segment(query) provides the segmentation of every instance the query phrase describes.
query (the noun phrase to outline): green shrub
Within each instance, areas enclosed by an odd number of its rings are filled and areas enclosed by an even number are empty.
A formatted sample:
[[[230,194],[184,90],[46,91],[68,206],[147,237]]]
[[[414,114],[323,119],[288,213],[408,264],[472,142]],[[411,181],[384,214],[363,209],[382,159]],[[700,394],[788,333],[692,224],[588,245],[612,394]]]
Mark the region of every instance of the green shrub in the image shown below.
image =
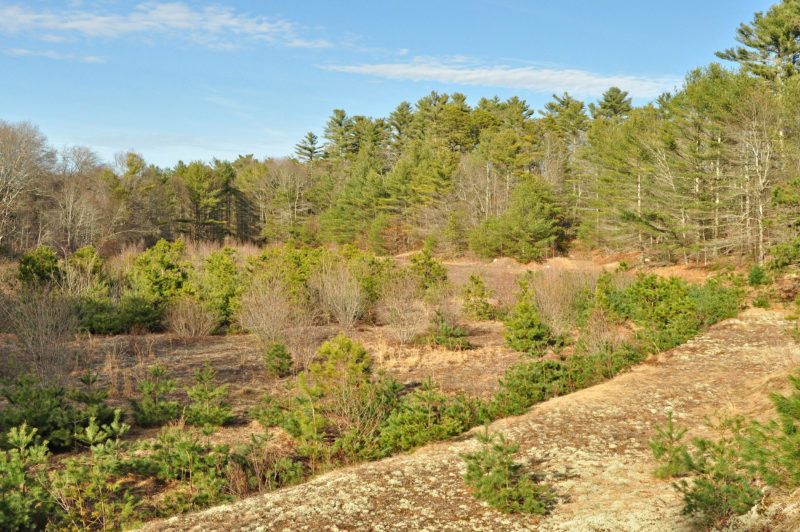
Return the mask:
[[[436,345],[452,350],[466,350],[472,347],[468,339],[469,333],[466,329],[453,325],[450,322],[441,310],[436,310],[432,319],[433,326],[428,334],[420,340],[425,343]]]
[[[488,503],[491,507],[506,513],[524,513],[541,515],[546,513],[548,509],[554,502],[554,496],[549,488],[538,483],[532,478],[522,472],[522,464],[515,462],[513,457],[519,450],[519,444],[515,442],[508,442],[501,433],[489,433],[488,426],[484,432],[476,434],[476,438],[481,444],[481,449],[476,452],[461,455],[467,467],[464,477],[465,483],[473,489],[473,496]]]
[[[744,291],[735,285],[727,286],[721,278],[717,277],[708,280],[702,285],[693,285],[689,287],[688,295],[695,305],[695,311],[699,319],[701,327],[707,327],[725,319],[736,316],[741,310],[744,297]]]
[[[530,355],[542,356],[548,346],[555,345],[550,329],[543,323],[536,308],[533,304],[523,300],[519,302],[514,306],[509,315],[503,322],[506,330],[504,336],[507,346],[517,351]]]
[[[8,403],[0,412],[0,427],[5,431],[24,424],[37,431],[34,441],[37,445],[46,440],[50,449],[57,451],[69,449],[73,444],[74,423],[78,415],[74,407],[69,403],[66,390],[62,387],[54,384],[44,384],[34,375],[21,375],[1,390]],[[3,435],[1,444],[8,445],[7,435]]]
[[[97,385],[98,378],[98,374],[87,370],[80,378],[83,388],[77,388],[69,391],[67,395],[73,401],[83,406],[76,414],[76,424],[80,427],[87,427],[90,419],[94,419],[100,425],[106,425],[113,422],[115,415],[115,409],[107,405],[106,401],[109,394],[109,388],[102,388]]]
[[[380,431],[380,445],[384,451],[390,453],[410,450],[429,442],[445,439],[459,434],[485,420],[479,401],[463,396],[452,398],[439,392],[436,384],[429,380],[417,390],[405,396],[396,409],[389,416]]]
[[[503,378],[499,382],[500,388],[493,397],[488,407],[494,418],[523,414],[531,405],[574,390],[573,383],[568,366],[559,362],[545,360],[543,361],[525,361],[514,365],[507,369]]]
[[[165,379],[166,369],[158,363],[149,369],[149,377],[141,381],[138,386],[138,391],[142,396],[141,400],[133,399],[129,400],[132,410],[133,419],[139,426],[146,427],[162,425],[166,422],[178,418],[180,407],[177,401],[168,401],[165,396],[176,389],[176,379]]]
[[[323,259],[329,252],[324,248],[313,248],[309,246],[297,247],[287,244],[266,249],[256,258],[249,259],[248,264],[255,276],[278,279],[286,290],[288,300],[293,304],[304,306],[309,305],[312,300],[308,285],[309,279],[313,272],[317,270]]]
[[[204,367],[195,371],[195,385],[187,389],[187,393],[192,402],[185,410],[185,418],[189,424],[201,426],[206,425],[223,426],[233,417],[230,406],[225,402],[228,385],[215,386],[213,382],[217,374],[206,359]]]
[[[732,516],[747,513],[761,498],[763,493],[755,486],[751,467],[742,451],[742,445],[746,439],[743,433],[743,417],[726,418],[716,425],[706,419],[706,425],[721,436],[716,440],[697,437],[692,440],[691,447],[681,441],[687,429],[675,426],[670,412],[666,427],[657,427],[658,436],[648,442],[659,464],[653,473],[660,478],[682,476],[672,486],[683,495],[684,506],[682,512],[693,517],[697,524],[706,528],[720,527]]]
[[[267,395],[253,414],[265,426],[278,424],[296,440],[298,455],[306,459],[312,472],[339,463],[351,463],[380,456],[381,452],[377,437],[378,428],[396,405],[402,387],[392,378],[372,379],[372,360],[362,345],[341,335],[323,344],[317,352],[317,360],[310,364],[308,369],[297,376],[295,392],[291,398],[281,403]]]
[[[415,254],[410,257],[410,268],[412,272],[420,282],[422,290],[426,290],[443,283],[447,282],[447,272],[443,265],[436,259],[432,256],[432,242],[428,241],[420,252]]]
[[[154,477],[162,482],[179,481],[176,489],[171,491],[165,498],[158,513],[163,516],[201,509],[231,500],[231,496],[226,493],[226,472],[230,457],[229,448],[223,445],[213,445],[202,443],[196,430],[185,430],[182,426],[163,427],[156,441],[139,443],[136,448],[146,451],[147,455],[134,457],[124,467],[143,476]]]
[[[664,351],[683,343],[697,334],[702,324],[701,320],[697,313],[696,303],[690,296],[690,289],[686,282],[676,277],[663,278],[655,275],[639,274],[636,281],[624,291],[630,318],[642,329],[638,333],[639,341],[652,352]]]
[[[800,263],[800,236],[797,236],[787,241],[779,243],[772,247],[770,251],[771,259],[768,264],[769,269],[780,271],[790,266],[794,266]]]
[[[664,427],[656,426],[657,436],[649,440],[648,444],[652,451],[655,459],[659,464],[654,471],[654,476],[663,479],[670,478],[687,474],[688,450],[687,445],[680,442],[688,429],[677,426],[673,420],[673,411],[669,411],[667,423]]]
[[[139,516],[136,509],[142,504],[129,489],[125,489],[122,481],[117,474],[122,464],[121,457],[127,446],[118,439],[130,428],[119,421],[119,412],[111,425],[100,427],[93,418],[87,427],[76,436],[90,446],[90,454],[67,459],[62,462],[63,467],[51,472],[47,487],[60,507],[61,512],[55,524],[57,529],[86,530],[114,530],[123,528],[125,524],[137,521]]]
[[[477,274],[471,274],[467,282],[462,289],[462,294],[464,301],[463,307],[464,313],[468,318],[484,321],[493,319],[495,312],[488,300],[492,295],[492,291],[486,289],[483,281]]]
[[[753,287],[757,287],[762,285],[767,284],[768,280],[767,274],[764,270],[758,263],[754,263],[750,268],[748,274],[748,283]]]
[[[283,377],[289,374],[292,366],[292,357],[284,344],[280,343],[273,343],[263,354],[264,361],[269,374],[276,377]]]
[[[743,454],[760,478],[770,485],[793,489],[800,485],[800,371],[789,377],[793,390],[789,396],[773,393],[769,396],[776,409],[778,418],[765,423],[754,422],[748,429],[748,436],[745,441]]]
[[[28,252],[22,255],[19,260],[17,278],[25,285],[31,287],[37,287],[59,282],[61,280],[62,272],[59,266],[58,259],[54,251],[49,246],[41,246],[36,249]]]
[[[162,238],[152,247],[146,250],[135,258],[130,279],[132,287],[142,296],[148,296],[160,301],[165,301],[176,296],[181,295],[185,292],[191,266],[188,262],[184,260],[185,244],[179,239],[172,244]]]
[[[47,463],[48,451],[45,443],[37,443],[36,428],[29,429],[24,423],[20,426],[11,428],[6,436],[6,441],[10,449],[6,451],[0,451],[0,529],[9,531],[44,530],[50,517],[55,511],[54,502],[46,490],[37,473],[37,469]]]
[[[250,409],[248,413],[253,419],[257,420],[262,427],[267,428],[281,426],[285,419],[285,411],[287,407],[270,393],[265,393],[258,405]]]
[[[102,424],[110,423],[114,417],[114,410],[107,405],[108,389],[97,387],[97,374],[87,372],[80,379],[83,387],[69,390],[53,384],[44,384],[34,375],[21,375],[3,388],[2,393],[8,403],[0,412],[0,429],[6,431],[16,426],[24,424],[36,430],[36,438],[35,443],[39,444],[43,440],[47,441],[50,449],[56,451],[71,449],[76,443],[73,435],[88,426],[90,419],[95,419]],[[5,434],[0,440],[0,444],[7,445]]]
[[[683,494],[684,504],[683,513],[690,515],[702,526],[709,528],[719,526],[732,516],[747,513],[762,497],[762,492],[754,485],[752,476],[742,458],[740,449],[742,422],[741,418],[724,419],[718,426],[710,426],[723,434],[719,439],[695,438],[692,443],[693,447],[685,456],[685,464],[691,479],[679,479],[675,485],[676,489]]]
[[[99,311],[91,312],[91,305],[88,314],[88,324],[87,329],[98,334],[121,334],[140,331],[156,331],[162,329],[162,323],[166,302],[151,295],[141,295],[125,294],[117,303],[99,302]]]
[[[767,309],[769,309],[771,305],[771,299],[770,295],[768,291],[760,291],[756,293],[754,298],[752,302],[753,307]]]
[[[196,298],[215,313],[217,317],[218,326],[229,325],[238,307],[244,285],[241,279],[236,259],[236,251],[228,246],[220,250],[212,252],[205,260],[202,269],[191,276],[190,288],[194,293]]]
[[[529,178],[521,182],[513,191],[508,208],[504,213],[490,218],[471,231],[468,238],[470,247],[475,253],[488,258],[503,256],[512,257],[522,262],[536,261],[565,247],[568,237],[568,229],[569,223],[561,207],[546,184],[535,178]]]

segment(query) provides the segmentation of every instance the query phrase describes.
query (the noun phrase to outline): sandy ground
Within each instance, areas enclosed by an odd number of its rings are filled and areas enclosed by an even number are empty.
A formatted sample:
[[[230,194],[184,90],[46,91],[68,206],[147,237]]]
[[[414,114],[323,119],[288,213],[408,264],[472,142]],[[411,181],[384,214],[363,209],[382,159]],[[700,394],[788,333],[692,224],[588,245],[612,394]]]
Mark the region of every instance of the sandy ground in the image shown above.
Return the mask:
[[[522,416],[497,421],[490,427],[521,443],[520,459],[556,491],[560,500],[549,516],[503,515],[471,497],[461,478],[465,465],[458,454],[475,450],[478,444],[471,433],[450,441],[429,445],[416,452],[325,474],[304,484],[197,513],[147,524],[145,531],[210,530],[500,530],[675,531],[691,529],[689,520],[680,514],[681,501],[668,482],[653,478],[654,462],[646,441],[655,435],[654,425],[665,421],[668,410],[674,411],[678,422],[702,433],[704,415],[737,412],[758,416],[768,413],[767,391],[782,388],[785,374],[800,363],[800,351],[785,331],[786,323],[780,312],[755,309],[721,323],[693,341],[665,353],[606,383],[537,405]]]

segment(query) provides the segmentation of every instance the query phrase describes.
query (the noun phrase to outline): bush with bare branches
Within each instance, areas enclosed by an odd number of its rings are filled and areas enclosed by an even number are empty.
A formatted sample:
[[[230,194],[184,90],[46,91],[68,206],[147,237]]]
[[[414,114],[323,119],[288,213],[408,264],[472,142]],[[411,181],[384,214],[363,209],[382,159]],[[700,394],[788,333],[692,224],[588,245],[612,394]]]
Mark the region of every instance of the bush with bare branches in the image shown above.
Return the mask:
[[[243,296],[239,311],[239,320],[243,328],[257,335],[265,349],[276,343],[284,343],[292,354],[297,366],[303,370],[312,360],[318,344],[314,336],[314,327],[316,316],[313,310],[291,302],[285,283],[274,277],[263,277],[256,279]]]
[[[338,262],[327,260],[322,262],[317,270],[309,279],[309,285],[317,297],[323,310],[329,314],[340,326],[346,329],[352,329],[358,319],[365,313],[367,300],[366,295],[361,283],[359,272],[355,271],[356,265],[342,261]]]
[[[273,277],[262,277],[254,280],[250,287],[243,295],[239,311],[239,320],[243,328],[257,335],[264,345],[270,345],[283,340],[283,333],[287,328],[289,319],[293,311],[285,285],[281,280]]]
[[[386,283],[383,288],[383,293],[378,305],[378,318],[386,324],[388,330],[393,337],[402,343],[408,343],[424,331],[430,320],[430,310],[423,300],[423,291],[414,275],[405,270],[398,270]]]
[[[296,365],[299,370],[306,369],[315,357],[317,349],[322,342],[322,340],[316,332],[315,324],[316,320],[316,314],[312,309],[294,306],[288,318],[287,328],[283,331],[283,336],[286,346],[292,354]]]
[[[579,339],[579,344],[587,354],[592,354],[615,350],[622,343],[623,339],[621,335],[617,333],[605,314],[604,310],[600,307],[593,307],[587,316],[586,325],[581,328],[581,333]]]
[[[78,325],[74,306],[71,300],[55,290],[35,290],[23,289],[14,297],[7,298],[0,312],[0,316],[5,317],[7,329],[16,336],[16,341],[25,363],[45,382],[65,376],[70,370],[69,365],[74,362],[74,354],[70,348],[70,342],[74,340]]]
[[[218,323],[218,319],[216,313],[202,305],[202,303],[189,296],[185,296],[172,301],[168,306],[165,315],[165,321],[169,330],[180,337],[187,338],[196,338],[206,336],[212,333]]]
[[[576,321],[581,300],[589,298],[594,292],[598,276],[595,272],[587,271],[574,271],[555,268],[547,268],[534,273],[530,272],[525,275],[520,283],[522,290],[521,296],[531,298],[542,318],[556,336],[562,337],[570,333],[577,325]]]

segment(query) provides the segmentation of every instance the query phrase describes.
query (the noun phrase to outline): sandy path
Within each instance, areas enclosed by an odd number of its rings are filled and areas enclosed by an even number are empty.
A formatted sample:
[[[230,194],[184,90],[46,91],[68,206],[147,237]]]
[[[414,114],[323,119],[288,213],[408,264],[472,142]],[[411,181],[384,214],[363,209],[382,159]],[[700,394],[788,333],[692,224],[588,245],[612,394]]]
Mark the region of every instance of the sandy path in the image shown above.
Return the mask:
[[[148,524],[146,530],[253,530],[592,530],[596,531],[687,530],[690,523],[680,514],[681,500],[667,482],[652,478],[653,460],[646,441],[655,434],[654,423],[663,423],[666,411],[672,408],[681,424],[700,429],[704,415],[723,410],[751,411],[765,396],[765,384],[800,362],[800,351],[785,331],[785,322],[779,313],[755,309],[717,325],[702,336],[604,384],[537,405],[524,415],[495,422],[491,428],[521,442],[521,458],[543,475],[562,499],[549,517],[505,516],[469,496],[461,478],[464,467],[458,454],[476,449],[477,443],[469,434],[455,440],[427,446],[410,455],[399,456],[326,474],[304,484],[197,513]]]

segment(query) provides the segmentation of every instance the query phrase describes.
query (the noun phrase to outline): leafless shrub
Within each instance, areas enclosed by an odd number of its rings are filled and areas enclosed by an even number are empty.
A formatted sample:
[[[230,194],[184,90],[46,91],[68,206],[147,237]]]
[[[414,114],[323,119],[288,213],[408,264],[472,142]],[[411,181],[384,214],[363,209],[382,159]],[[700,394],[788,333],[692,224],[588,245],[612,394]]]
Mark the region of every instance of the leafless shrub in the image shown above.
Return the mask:
[[[360,282],[359,276],[354,270],[354,266],[344,262],[335,262],[325,261],[309,279],[309,285],[316,294],[323,309],[334,318],[339,325],[346,329],[352,329],[356,322],[364,313],[366,309],[366,297]]]
[[[490,303],[496,308],[496,314],[500,317],[504,316],[511,310],[515,303],[518,286],[515,278],[511,276],[502,275],[504,276],[486,276],[486,285],[493,293],[493,297],[489,298]]]
[[[86,264],[77,264],[72,261],[65,261],[62,265],[62,275],[59,284],[62,291],[67,294],[75,297],[88,294],[97,289],[100,280],[96,271],[100,262],[99,257],[95,256]]]
[[[591,310],[587,319],[586,325],[582,329],[579,343],[583,348],[587,354],[600,353],[606,351],[612,351],[620,345],[621,337],[609,322],[602,308],[596,307]]]
[[[579,298],[594,292],[596,286],[597,274],[589,271],[573,271],[554,268],[546,268],[529,276],[529,281],[533,300],[543,319],[556,335],[567,335],[575,325],[575,306]]]
[[[383,293],[378,305],[378,318],[387,324],[387,329],[393,337],[402,343],[410,343],[416,335],[421,334],[429,323],[430,319],[430,309],[422,300],[423,294],[415,277],[403,271],[399,271],[383,287]]]
[[[256,278],[242,298],[239,313],[239,321],[244,328],[257,335],[262,342],[266,345],[281,341],[283,333],[289,324],[289,319],[293,312],[284,283],[278,279],[271,277]]]
[[[314,312],[310,309],[295,306],[292,310],[288,317],[288,323],[286,328],[283,332],[283,339],[287,348],[292,355],[297,369],[301,370],[306,369],[313,360],[315,356],[317,349],[321,343],[320,339],[315,334],[315,327],[316,317]]]
[[[178,336],[184,338],[197,338],[209,335],[213,331],[217,324],[217,318],[214,312],[205,307],[198,301],[191,297],[182,297],[170,303],[166,311],[165,318],[166,323],[169,330]]]
[[[430,287],[426,290],[425,299],[432,307],[433,311],[437,316],[437,320],[451,328],[456,328],[461,321],[462,315],[462,306],[460,298],[455,288],[449,283],[445,281]]]
[[[6,320],[8,329],[16,336],[16,341],[25,363],[29,364],[32,370],[44,381],[61,378],[69,372],[69,365],[74,362],[74,354],[68,345],[74,339],[78,324],[73,304],[68,298],[54,290],[37,291],[31,290],[22,290],[13,298],[7,298],[0,313]]]
[[[292,354],[296,364],[301,369],[306,368],[316,353],[317,343],[314,337],[314,328],[316,316],[313,310],[291,302],[283,282],[273,277],[264,277],[256,280],[243,296],[239,312],[239,321],[243,327],[257,335],[265,349],[274,343],[282,342]]]

